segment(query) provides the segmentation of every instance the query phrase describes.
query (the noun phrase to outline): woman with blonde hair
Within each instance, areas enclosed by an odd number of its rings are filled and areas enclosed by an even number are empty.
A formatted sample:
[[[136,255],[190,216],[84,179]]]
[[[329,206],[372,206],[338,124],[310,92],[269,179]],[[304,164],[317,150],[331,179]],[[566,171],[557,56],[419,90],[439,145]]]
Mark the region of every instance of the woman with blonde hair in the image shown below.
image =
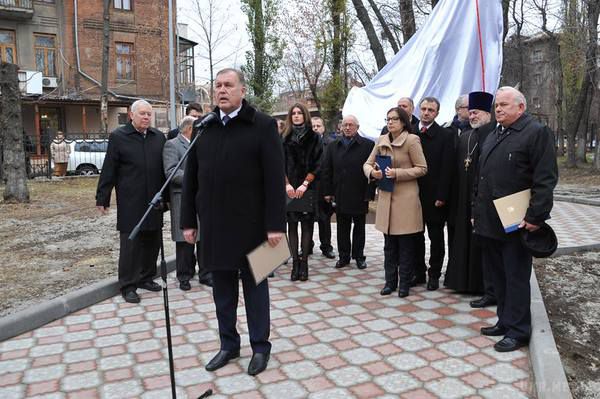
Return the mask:
[[[379,294],[390,295],[399,286],[398,297],[408,297],[414,268],[415,257],[414,244],[414,236],[423,231],[424,227],[417,179],[427,173],[427,165],[419,137],[410,133],[410,118],[404,110],[395,106],[388,111],[386,121],[388,133],[380,136],[363,169],[367,178],[378,180],[385,178],[391,180],[385,189],[380,185],[377,207],[375,227],[384,234],[384,255],[385,285]],[[385,160],[390,165],[381,170],[377,157],[381,163]]]

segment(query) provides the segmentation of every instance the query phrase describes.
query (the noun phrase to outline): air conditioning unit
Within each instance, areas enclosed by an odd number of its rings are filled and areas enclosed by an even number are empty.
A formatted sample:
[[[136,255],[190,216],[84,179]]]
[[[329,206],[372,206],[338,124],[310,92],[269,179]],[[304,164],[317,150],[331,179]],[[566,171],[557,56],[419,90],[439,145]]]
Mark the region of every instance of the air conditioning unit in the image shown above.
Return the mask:
[[[22,93],[29,95],[39,95],[43,94],[42,79],[42,73],[38,71],[34,71],[20,70],[18,73],[19,87]]]
[[[57,78],[55,77],[43,77],[42,82],[43,87],[46,88],[56,88],[57,86]]]

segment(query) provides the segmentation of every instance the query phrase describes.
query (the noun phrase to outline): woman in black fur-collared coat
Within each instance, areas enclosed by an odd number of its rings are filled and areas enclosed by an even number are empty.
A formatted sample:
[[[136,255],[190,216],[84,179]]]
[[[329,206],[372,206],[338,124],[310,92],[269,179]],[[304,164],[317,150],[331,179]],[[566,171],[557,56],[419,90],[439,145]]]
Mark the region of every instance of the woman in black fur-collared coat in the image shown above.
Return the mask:
[[[321,158],[323,149],[320,136],[312,130],[310,115],[304,104],[296,103],[290,109],[287,116],[286,130],[283,135],[283,142],[285,159],[286,191],[289,200],[287,216],[289,241],[293,259],[293,265],[291,275],[291,281],[300,280],[305,282],[308,278],[308,267],[307,260],[310,249],[314,223],[315,211],[315,206],[317,199],[317,191],[312,187],[319,175]],[[299,244],[298,231],[298,222],[301,226],[301,242],[302,256],[300,259],[298,249]]]

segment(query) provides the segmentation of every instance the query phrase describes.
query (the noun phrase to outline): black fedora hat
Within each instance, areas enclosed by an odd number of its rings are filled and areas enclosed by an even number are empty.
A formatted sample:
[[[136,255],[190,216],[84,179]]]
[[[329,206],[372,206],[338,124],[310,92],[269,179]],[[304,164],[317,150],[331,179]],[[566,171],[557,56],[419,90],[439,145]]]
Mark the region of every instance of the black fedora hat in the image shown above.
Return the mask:
[[[557,237],[553,229],[549,225],[543,222],[538,230],[531,232],[523,228],[520,231],[521,240],[523,244],[530,253],[533,256],[537,258],[543,258],[551,256],[557,249],[558,245]]]

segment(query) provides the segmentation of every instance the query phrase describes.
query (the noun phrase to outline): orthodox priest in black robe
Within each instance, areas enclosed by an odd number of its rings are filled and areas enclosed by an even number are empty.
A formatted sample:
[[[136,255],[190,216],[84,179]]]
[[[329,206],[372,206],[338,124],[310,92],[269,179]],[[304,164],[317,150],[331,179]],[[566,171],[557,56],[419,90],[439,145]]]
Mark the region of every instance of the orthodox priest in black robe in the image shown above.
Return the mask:
[[[455,232],[444,282],[445,286],[460,292],[478,294],[484,293],[484,298],[477,301],[473,301],[472,306],[483,301],[483,307],[496,303],[490,273],[485,273],[481,258],[481,250],[477,242],[477,237],[472,235],[471,208],[473,181],[477,172],[480,149],[488,134],[494,130],[496,123],[491,121],[492,95],[485,92],[471,92],[469,96],[469,121],[473,129],[463,132],[457,140],[455,171],[455,190],[449,217],[449,221],[454,222]]]

